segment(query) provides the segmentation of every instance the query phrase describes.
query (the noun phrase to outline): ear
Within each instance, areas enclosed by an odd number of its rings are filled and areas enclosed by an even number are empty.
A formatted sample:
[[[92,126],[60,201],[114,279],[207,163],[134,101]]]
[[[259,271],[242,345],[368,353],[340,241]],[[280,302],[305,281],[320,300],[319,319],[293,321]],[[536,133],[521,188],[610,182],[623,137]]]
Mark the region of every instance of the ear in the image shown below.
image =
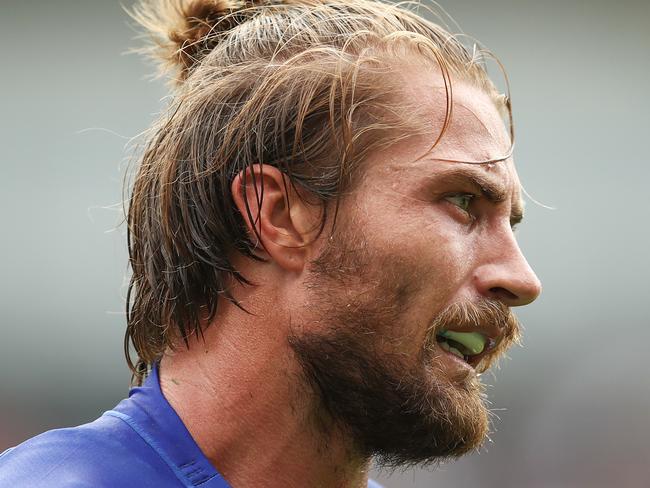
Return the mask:
[[[255,164],[237,174],[231,185],[233,199],[246,224],[252,241],[260,249],[266,252],[271,261],[288,271],[301,272],[308,261],[313,250],[312,245],[319,227],[321,211],[320,206],[310,204],[298,195],[286,176],[274,166],[262,164]]]

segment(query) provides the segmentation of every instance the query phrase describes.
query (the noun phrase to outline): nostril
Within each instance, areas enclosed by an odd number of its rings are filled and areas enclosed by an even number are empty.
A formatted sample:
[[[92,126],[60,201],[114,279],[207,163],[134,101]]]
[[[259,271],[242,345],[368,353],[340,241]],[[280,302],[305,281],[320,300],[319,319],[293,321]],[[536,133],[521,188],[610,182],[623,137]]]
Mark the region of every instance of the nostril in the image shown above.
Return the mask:
[[[505,288],[501,287],[493,287],[489,289],[490,293],[497,298],[503,301],[507,302],[517,300],[518,296]]]

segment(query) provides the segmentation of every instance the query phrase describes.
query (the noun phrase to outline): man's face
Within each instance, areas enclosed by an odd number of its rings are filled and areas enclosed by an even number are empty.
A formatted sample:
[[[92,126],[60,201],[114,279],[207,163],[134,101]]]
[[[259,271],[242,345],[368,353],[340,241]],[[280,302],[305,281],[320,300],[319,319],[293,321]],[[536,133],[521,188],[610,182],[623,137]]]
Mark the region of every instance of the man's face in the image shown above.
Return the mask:
[[[487,435],[490,420],[478,376],[518,335],[518,326],[508,307],[529,304],[540,293],[540,284],[518,248],[511,226],[521,217],[520,186],[512,160],[486,165],[440,161],[446,159],[473,161],[497,158],[507,153],[510,144],[499,115],[489,96],[465,84],[454,85],[454,115],[448,131],[434,151],[428,151],[439,132],[432,130],[429,137],[415,137],[370,157],[358,187],[343,199],[336,230],[311,265],[305,282],[307,307],[301,314],[301,327],[289,340],[320,402],[318,421],[325,430],[334,423],[349,433],[356,449],[367,455],[376,455],[385,466],[432,462],[462,454],[479,446]],[[444,107],[444,96],[423,74],[413,78],[412,95],[434,107]],[[443,116],[432,110],[432,128]]]

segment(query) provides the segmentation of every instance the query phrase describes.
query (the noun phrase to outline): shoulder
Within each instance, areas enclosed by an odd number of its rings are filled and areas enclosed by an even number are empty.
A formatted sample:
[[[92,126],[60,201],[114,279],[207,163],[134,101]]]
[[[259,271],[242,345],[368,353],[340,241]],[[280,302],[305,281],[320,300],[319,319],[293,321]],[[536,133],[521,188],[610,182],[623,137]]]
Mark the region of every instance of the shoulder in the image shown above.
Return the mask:
[[[76,427],[49,431],[30,439],[0,455],[0,488],[28,487],[33,488],[97,488],[121,486],[175,486],[168,483],[167,468],[133,429],[120,419],[105,414],[94,422]]]

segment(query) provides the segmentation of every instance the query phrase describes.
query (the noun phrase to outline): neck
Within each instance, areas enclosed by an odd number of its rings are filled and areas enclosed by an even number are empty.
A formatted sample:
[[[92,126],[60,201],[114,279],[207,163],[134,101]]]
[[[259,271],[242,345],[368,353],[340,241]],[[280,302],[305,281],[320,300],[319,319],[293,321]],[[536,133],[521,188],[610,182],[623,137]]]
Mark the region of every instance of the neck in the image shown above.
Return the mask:
[[[224,307],[226,311],[219,314],[213,326],[206,328],[203,340],[191,340],[189,349],[181,348],[164,356],[161,362],[160,379],[162,391],[205,455],[226,480],[235,488],[254,486],[277,487],[311,487],[361,488],[367,485],[369,461],[352,454],[346,437],[339,431],[324,433],[316,427],[313,420],[316,409],[314,396],[304,386],[300,370],[286,341],[286,329],[279,321],[243,314],[233,307]]]

